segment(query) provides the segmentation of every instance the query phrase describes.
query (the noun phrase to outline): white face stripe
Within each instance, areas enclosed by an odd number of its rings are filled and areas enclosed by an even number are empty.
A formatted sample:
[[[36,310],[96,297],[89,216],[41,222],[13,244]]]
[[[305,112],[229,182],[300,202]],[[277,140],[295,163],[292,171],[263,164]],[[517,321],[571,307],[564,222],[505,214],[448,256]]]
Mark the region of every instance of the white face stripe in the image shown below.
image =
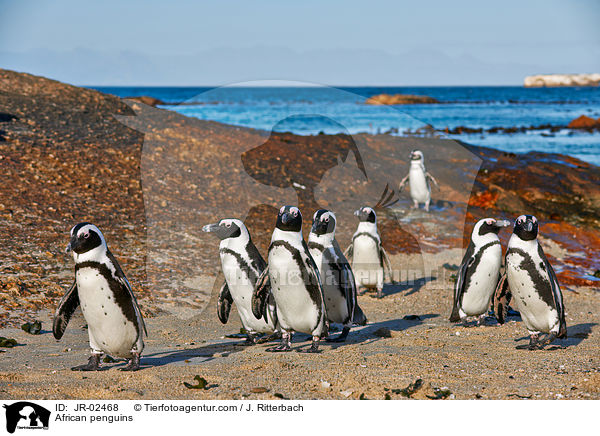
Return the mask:
[[[325,218],[336,220],[335,214],[332,212],[326,212],[321,215],[320,220],[323,221],[325,220]]]
[[[297,207],[291,207],[290,210],[291,213],[295,213],[294,212],[297,214],[299,214],[300,211],[299,210]]]

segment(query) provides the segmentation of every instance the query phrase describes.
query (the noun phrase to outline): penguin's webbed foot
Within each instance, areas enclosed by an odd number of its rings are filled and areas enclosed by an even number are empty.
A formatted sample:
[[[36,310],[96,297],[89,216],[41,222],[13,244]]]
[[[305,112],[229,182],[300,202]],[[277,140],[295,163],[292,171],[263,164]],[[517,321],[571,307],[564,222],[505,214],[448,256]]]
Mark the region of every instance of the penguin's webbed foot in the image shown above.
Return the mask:
[[[92,354],[88,360],[88,363],[83,365],[77,366],[71,368],[72,371],[96,371],[100,370],[100,354]]]
[[[138,353],[133,353],[133,354],[132,358],[128,361],[128,363],[125,367],[121,368],[119,368],[119,370],[124,371],[136,371],[140,369],[140,354]]]
[[[305,349],[297,349],[296,351],[300,353],[318,353],[320,352],[318,348],[320,337],[318,336],[313,336],[312,342],[310,347]]]
[[[266,351],[271,352],[287,352],[291,351],[291,344],[292,336],[291,332],[282,332],[282,338],[279,346],[268,348],[267,347]]]
[[[538,349],[542,349],[547,345],[548,345],[554,341],[557,337],[557,334],[552,332],[543,340],[542,341],[538,341]]]
[[[377,291],[377,293],[376,298],[379,299],[383,298],[383,292],[382,288],[378,288]]]
[[[257,340],[256,336],[252,335],[248,335],[245,341],[239,343],[235,343],[234,345],[239,346],[252,346],[259,342],[257,342]]]
[[[325,339],[327,342],[331,342],[336,343],[345,342],[346,339],[350,330],[350,327],[344,327],[340,335],[334,338],[329,337]]]
[[[527,349],[532,351],[542,349],[545,345],[539,341],[539,337],[538,334],[534,334],[529,337],[531,338],[530,339],[529,344],[525,345],[520,345],[515,348],[518,349]]]

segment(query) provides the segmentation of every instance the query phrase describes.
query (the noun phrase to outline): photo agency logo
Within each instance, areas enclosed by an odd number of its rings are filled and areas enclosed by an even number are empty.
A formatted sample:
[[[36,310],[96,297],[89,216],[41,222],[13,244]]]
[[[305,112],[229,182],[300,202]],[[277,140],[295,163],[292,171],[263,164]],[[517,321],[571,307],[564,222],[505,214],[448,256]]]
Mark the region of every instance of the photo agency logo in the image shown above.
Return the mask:
[[[16,429],[30,430],[41,429],[47,430],[49,427],[49,423],[51,412],[45,408],[32,402],[24,402],[18,402],[8,405],[2,405],[5,409],[6,423],[6,429],[8,433],[14,433]]]
[[[366,104],[366,97],[339,89],[305,83],[268,81],[241,83],[209,90],[163,110],[125,99],[132,110],[131,116],[118,116],[119,121],[144,134],[141,162],[141,176],[147,227],[147,274],[149,289],[167,305],[177,300],[190,309],[190,317],[206,307],[212,295],[222,292],[229,264],[221,265],[221,257],[228,249],[245,274],[228,274],[228,281],[256,281],[267,260],[272,236],[284,205],[296,207],[301,218],[303,240],[308,244],[311,231],[334,231],[336,243],[352,265],[361,289],[379,295],[417,292],[426,283],[439,287],[461,262],[467,204],[482,160],[457,141],[447,139],[428,125],[392,106]],[[353,236],[371,232],[372,255],[359,254]],[[330,230],[319,229],[312,219],[322,209],[332,212]],[[222,241],[239,236],[245,241],[240,251]],[[288,277],[294,283],[302,278]]]

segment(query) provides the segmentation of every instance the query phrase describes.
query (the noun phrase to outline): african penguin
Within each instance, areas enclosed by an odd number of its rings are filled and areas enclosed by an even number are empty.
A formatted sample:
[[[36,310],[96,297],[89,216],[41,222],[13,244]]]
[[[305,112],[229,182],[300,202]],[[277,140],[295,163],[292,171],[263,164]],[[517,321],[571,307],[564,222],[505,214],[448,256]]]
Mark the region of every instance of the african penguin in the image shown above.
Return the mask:
[[[567,329],[562,294],[553,269],[546,257],[537,239],[538,233],[538,220],[532,215],[521,215],[515,222],[513,233],[508,244],[506,256],[506,272],[509,289],[512,294],[514,304],[521,314],[522,319],[530,334],[530,342],[528,346],[521,346],[517,348],[541,349],[556,338],[567,338]],[[539,333],[548,333],[547,338],[543,341],[539,339]]]
[[[492,218],[478,220],[473,229],[470,242],[461,264],[457,277],[454,294],[454,301],[450,321],[457,322],[471,316],[479,316],[478,323],[479,325],[488,309],[498,283],[500,270],[502,262],[502,250],[498,234],[501,228],[509,226],[510,222],[506,220],[496,220]]]
[[[322,281],[327,318],[331,322],[343,324],[343,332],[335,339],[326,339],[329,341],[344,342],[353,323],[365,325],[367,320],[357,301],[357,288],[352,270],[346,258],[343,254],[335,238],[336,218],[334,213],[324,209],[320,209],[313,215],[313,223],[308,241],[309,250],[319,270]]]
[[[365,206],[355,211],[354,215],[358,217],[360,221],[351,243],[344,253],[351,260],[357,289],[370,288],[375,288],[377,291],[377,297],[381,299],[384,280],[384,264],[385,262],[389,277],[393,282],[393,276],[391,270],[391,265],[388,256],[381,243],[381,239],[377,229],[377,220],[375,211],[370,207]]]
[[[412,150],[410,156],[410,167],[409,174],[400,181],[399,192],[403,189],[407,181],[409,182],[410,190],[410,194],[413,201],[413,205],[412,208],[418,208],[420,203],[425,203],[425,210],[429,212],[429,207],[431,199],[431,189],[429,183],[429,179],[439,188],[437,181],[426,171],[424,164],[424,157],[422,152],[418,150]]]
[[[62,337],[72,315],[79,305],[87,322],[89,339],[92,354],[87,364],[71,368],[76,371],[92,371],[100,369],[100,357],[104,353],[114,357],[129,358],[129,364],[121,370],[134,371],[140,369],[140,355],[144,346],[143,339],[146,329],[138,304],[130,285],[116,259],[109,250],[103,235],[95,225],[84,222],[73,227],[70,232],[71,238],[66,250],[72,253],[75,264],[75,281],[61,300],[56,311],[53,327],[53,333],[57,341]]]
[[[220,321],[225,325],[228,321],[231,305],[234,301],[243,326],[248,333],[246,345],[253,345],[256,341],[257,334],[262,333],[272,334],[276,329],[276,315],[272,297],[270,297],[271,302],[265,306],[268,310],[259,320],[253,315],[251,302],[255,284],[258,278],[267,265],[252,241],[248,230],[242,221],[235,219],[222,219],[217,223],[204,226],[202,231],[213,233],[221,240],[219,250],[222,268],[225,278],[225,282],[220,290],[217,307],[217,313]]]
[[[258,280],[253,298],[253,313],[257,318],[263,313],[269,284],[275,301],[277,317],[282,333],[282,340],[279,346],[267,349],[272,352],[291,351],[292,332],[300,332],[312,335],[312,345],[306,350],[296,350],[304,352],[317,352],[320,338],[327,336],[329,327],[323,297],[323,291],[319,271],[302,236],[302,215],[297,207],[283,206],[279,211],[268,252],[268,265]]]

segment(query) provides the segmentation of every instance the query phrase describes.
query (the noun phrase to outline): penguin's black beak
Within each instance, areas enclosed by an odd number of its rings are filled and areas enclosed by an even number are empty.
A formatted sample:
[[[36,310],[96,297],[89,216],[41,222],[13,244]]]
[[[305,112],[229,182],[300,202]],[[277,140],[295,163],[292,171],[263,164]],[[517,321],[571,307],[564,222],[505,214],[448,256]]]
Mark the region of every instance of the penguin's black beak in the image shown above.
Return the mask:
[[[293,219],[289,213],[285,212],[284,212],[281,217],[281,220],[283,224],[287,224],[289,222]]]
[[[210,224],[203,226],[202,231],[207,233],[216,232],[219,228],[219,224],[217,223],[213,224]]]
[[[527,220],[524,224],[524,228],[527,232],[531,232],[533,229],[533,222],[531,220]]]
[[[69,243],[66,248],[65,251],[67,254],[74,250],[78,247],[80,243],[79,239],[75,236],[72,236]]]
[[[354,214],[355,216],[359,217],[361,213],[361,210],[359,209],[355,211]]]

